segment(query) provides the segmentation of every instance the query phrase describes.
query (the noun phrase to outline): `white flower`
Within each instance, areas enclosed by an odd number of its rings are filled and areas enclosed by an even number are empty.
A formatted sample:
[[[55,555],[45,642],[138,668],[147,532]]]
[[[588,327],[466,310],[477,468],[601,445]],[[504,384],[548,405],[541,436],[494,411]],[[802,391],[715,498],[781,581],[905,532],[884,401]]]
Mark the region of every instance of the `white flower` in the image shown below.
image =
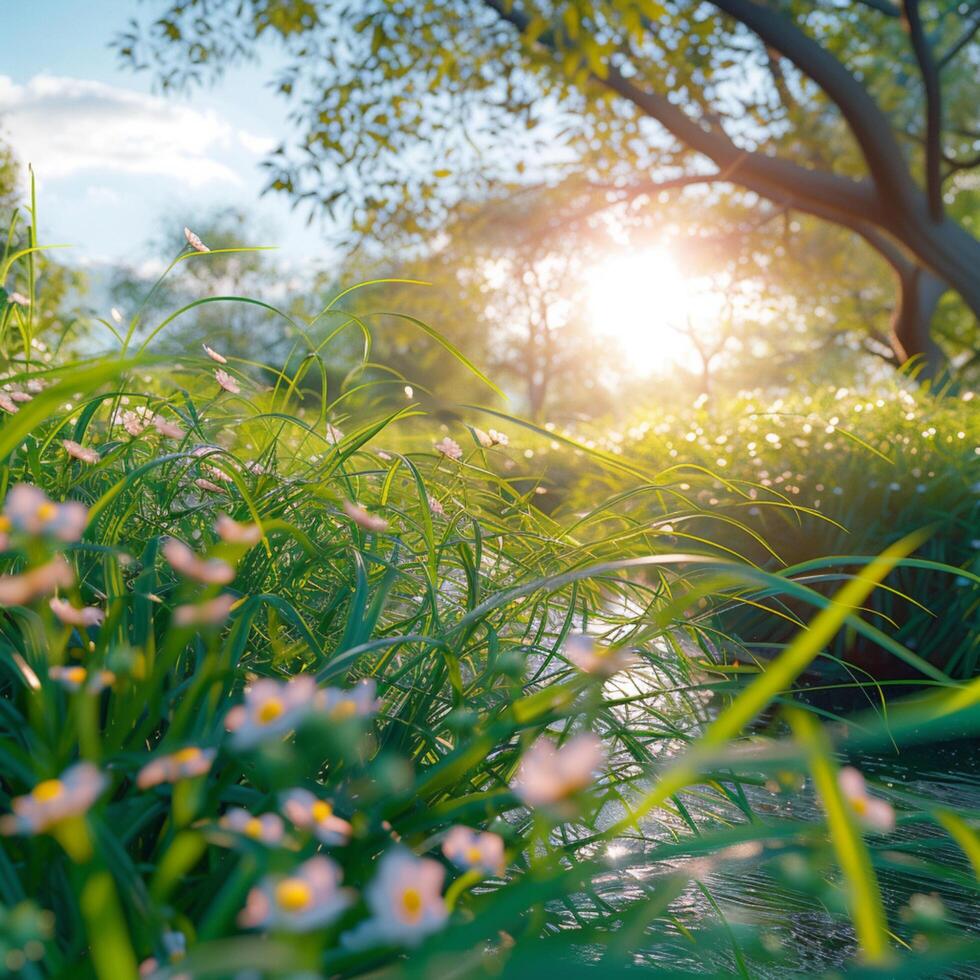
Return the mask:
[[[448,916],[448,911],[441,893],[445,873],[442,865],[432,859],[419,858],[404,848],[399,847],[385,853],[380,861],[377,874],[365,891],[365,897],[373,916],[342,939],[351,948],[361,949],[376,945],[396,945],[415,946],[428,935],[442,928]]]
[[[895,812],[892,806],[884,800],[869,795],[864,777],[858,770],[852,767],[844,767],[839,771],[838,778],[839,789],[864,827],[884,833],[891,833],[895,828]]]
[[[66,625],[89,628],[102,625],[105,619],[105,611],[95,606],[77,608],[66,600],[58,598],[50,598],[49,604],[52,611],[59,620]]]
[[[326,440],[328,444],[335,445],[342,441],[344,437],[344,433],[338,428],[330,423],[326,423]]]
[[[184,236],[189,246],[196,251],[202,253],[208,253],[210,250],[196,234],[187,227],[184,227]]]
[[[280,682],[270,678],[261,678],[246,690],[244,703],[231,708],[226,718],[226,727],[232,734],[232,743],[237,749],[249,748],[269,739],[280,738],[297,727],[313,709],[316,686],[313,677],[309,675],[298,675],[285,682]]]
[[[75,502],[60,504],[53,502],[38,488],[29,484],[18,484],[9,491],[3,512],[13,528],[31,535],[48,535],[67,543],[76,542],[81,538],[88,520],[88,511],[82,504]]]
[[[505,446],[509,444],[509,438],[504,434],[491,428],[488,433],[478,428],[473,428],[478,441],[483,448],[491,448],[498,445]]]
[[[376,682],[372,679],[362,679],[350,690],[333,687],[326,688],[317,693],[315,702],[318,709],[323,711],[333,720],[368,717],[378,710],[380,703],[376,697]]]
[[[329,846],[347,844],[351,835],[351,823],[335,815],[332,803],[317,797],[307,790],[298,787],[280,795],[280,808],[287,818],[298,828],[309,831],[322,843]]]
[[[74,584],[74,573],[62,555],[58,555],[49,562],[18,575],[0,576],[0,607],[25,605],[43,596],[48,595],[60,588],[67,588]]]
[[[632,665],[636,660],[631,654],[613,647],[597,644],[593,638],[586,635],[575,634],[568,637],[564,650],[566,659],[579,669],[586,673],[608,677]]]
[[[91,807],[107,786],[107,780],[93,764],[86,762],[80,762],[66,770],[59,778],[45,780],[37,784],[29,794],[14,798],[11,802],[13,814],[3,818],[2,828],[4,833],[36,834],[44,832],[53,826],[69,818],[83,814]]]
[[[235,807],[228,810],[219,820],[220,827],[270,846],[277,846],[284,840],[284,825],[282,819],[275,813],[264,813],[257,817],[244,808]]]
[[[79,666],[51,666],[48,672],[49,678],[61,684],[70,691],[77,692],[84,686],[88,693],[96,694],[115,683],[115,674],[107,670],[100,670],[90,677],[86,668]]]
[[[268,876],[250,891],[245,908],[238,919],[244,928],[262,928],[301,933],[321,928],[336,920],[353,902],[353,892],[349,889],[341,888],[342,873],[337,864],[325,856],[316,856],[300,865],[291,876]]]
[[[558,802],[589,786],[604,759],[604,753],[598,737],[591,733],[580,733],[561,746],[544,737],[538,739],[522,758],[512,789],[529,807],[541,806]]]
[[[181,780],[201,776],[209,772],[216,755],[215,748],[205,749],[189,746],[170,754],[158,756],[142,767],[137,778],[137,785],[141,790],[166,782],[175,783]]]
[[[451,861],[466,870],[479,869],[486,873],[499,875],[503,873],[505,865],[503,840],[499,835],[489,832],[480,833],[464,826],[457,825],[451,828],[442,845],[443,854]]]

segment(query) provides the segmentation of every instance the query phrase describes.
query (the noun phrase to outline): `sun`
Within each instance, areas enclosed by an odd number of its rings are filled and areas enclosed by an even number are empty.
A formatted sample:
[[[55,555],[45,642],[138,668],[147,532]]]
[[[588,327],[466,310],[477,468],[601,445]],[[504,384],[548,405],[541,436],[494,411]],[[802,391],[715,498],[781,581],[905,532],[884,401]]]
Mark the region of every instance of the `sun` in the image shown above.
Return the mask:
[[[612,254],[592,268],[586,278],[586,293],[589,319],[596,333],[613,339],[622,347],[629,369],[642,373],[673,364],[689,366],[695,358],[694,348],[684,332],[690,323],[705,314],[703,292],[684,272],[663,248],[647,248],[642,250]]]

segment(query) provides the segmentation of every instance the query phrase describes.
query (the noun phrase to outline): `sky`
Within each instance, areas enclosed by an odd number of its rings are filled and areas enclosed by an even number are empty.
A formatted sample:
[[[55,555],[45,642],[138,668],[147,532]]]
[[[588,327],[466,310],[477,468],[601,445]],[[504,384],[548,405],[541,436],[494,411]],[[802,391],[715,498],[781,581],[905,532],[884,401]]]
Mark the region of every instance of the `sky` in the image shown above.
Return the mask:
[[[262,244],[278,246],[283,263],[297,267],[320,263],[331,253],[321,234],[280,195],[259,196],[265,181],[260,165],[265,153],[290,134],[287,103],[265,86],[275,67],[276,51],[266,51],[261,67],[231,72],[214,86],[183,96],[159,96],[149,75],[121,68],[108,42],[134,16],[152,14],[152,5],[128,0],[0,0],[0,131],[24,164],[31,163],[37,175],[39,223],[42,241],[72,246],[65,257],[84,266],[118,262],[154,265],[168,257],[153,255],[150,246],[170,214],[180,226],[190,215],[224,205],[245,206],[264,233]]]

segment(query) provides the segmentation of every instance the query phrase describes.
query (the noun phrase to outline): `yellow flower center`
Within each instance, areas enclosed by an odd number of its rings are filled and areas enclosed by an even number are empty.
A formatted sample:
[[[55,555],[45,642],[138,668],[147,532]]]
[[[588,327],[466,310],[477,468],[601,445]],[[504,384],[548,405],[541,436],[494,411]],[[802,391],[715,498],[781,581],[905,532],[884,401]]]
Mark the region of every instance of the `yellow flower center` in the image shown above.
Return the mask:
[[[478,847],[472,846],[466,850],[465,855],[468,862],[475,865],[481,863],[482,859],[482,854]]]
[[[864,816],[867,812],[868,808],[867,799],[860,797],[851,798],[851,804],[854,810],[859,816]]]
[[[245,824],[242,831],[245,835],[254,839],[259,839],[262,834],[263,827],[260,819],[256,817],[251,817]]]
[[[42,802],[49,802],[61,796],[64,791],[64,785],[59,779],[49,779],[37,784],[33,790],[32,794],[37,801]]]
[[[278,906],[287,911],[294,912],[302,910],[310,905],[313,896],[310,886],[300,878],[286,878],[277,885],[275,891],[275,896]]]
[[[284,706],[277,698],[272,698],[263,703],[257,712],[257,718],[260,724],[265,725],[270,724],[282,715],[284,711]]]
[[[71,683],[80,685],[85,681],[87,674],[86,668],[79,666],[73,666],[65,669],[64,678]]]
[[[333,813],[333,809],[330,803],[322,800],[316,800],[311,807],[311,814],[314,820],[319,823],[329,819]]]
[[[179,764],[185,764],[196,760],[201,755],[201,750],[196,747],[186,747],[173,754],[173,760]]]
[[[418,918],[421,912],[422,906],[422,899],[418,890],[413,888],[407,888],[402,892],[401,901],[403,911],[408,918],[413,920]]]
[[[0,533],[5,533],[11,530],[12,525],[10,519],[6,515],[0,514]]]
[[[354,702],[350,700],[346,700],[340,702],[334,709],[332,714],[335,719],[347,719],[357,714],[357,708]]]
[[[57,515],[57,506],[53,503],[48,501],[39,505],[36,511],[36,515],[37,519],[44,523],[51,521]]]

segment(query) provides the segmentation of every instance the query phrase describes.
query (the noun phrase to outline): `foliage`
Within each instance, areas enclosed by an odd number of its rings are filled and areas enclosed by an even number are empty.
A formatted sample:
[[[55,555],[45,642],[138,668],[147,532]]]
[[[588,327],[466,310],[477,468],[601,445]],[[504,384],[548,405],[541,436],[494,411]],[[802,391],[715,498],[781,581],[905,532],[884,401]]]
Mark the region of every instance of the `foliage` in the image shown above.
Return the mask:
[[[846,555],[873,555],[917,528],[930,527],[933,532],[918,554],[922,557],[968,573],[979,571],[978,450],[980,431],[973,396],[938,398],[915,390],[908,382],[892,381],[853,390],[835,385],[811,388],[807,394],[756,390],[732,396],[700,397],[689,408],[667,408],[663,400],[642,406],[616,439],[597,438],[596,449],[621,454],[635,466],[671,473],[669,479],[640,496],[630,475],[569,484],[575,504],[602,499],[608,522],[638,529],[645,522],[653,534],[670,525],[670,540],[683,549],[706,541],[759,566],[801,574],[810,570],[812,586],[830,594],[849,565]],[[868,604],[880,626],[895,629],[897,638],[946,671],[970,678],[980,667],[980,608],[970,578],[905,566],[887,579],[896,592],[879,591]],[[764,613],[744,607],[727,611],[723,622],[759,656],[774,639],[787,638],[799,626],[792,603],[766,603]],[[850,666],[880,677],[904,674],[904,664],[846,631],[833,646],[840,665],[823,673],[833,675]],[[551,470],[551,492],[561,495],[566,451],[560,446],[538,448],[538,464]],[[745,647],[735,647],[730,656],[746,659]],[[788,616],[781,626],[772,613]]]
[[[898,283],[891,343],[900,363],[919,356],[932,376],[942,375],[944,355],[929,332],[941,296],[951,288],[977,316],[975,191],[963,174],[974,167],[976,49],[969,44],[980,23],[971,7],[891,0],[819,7],[790,0],[767,6],[750,0],[715,0],[710,6],[679,0],[531,0],[521,4],[491,0],[301,4],[222,2],[161,2],[161,16],[145,29],[137,23],[116,42],[121,57],[135,68],[152,68],[167,88],[193,85],[254,53],[261,40],[274,37],[287,49],[288,66],[277,81],[278,91],[296,100],[300,139],[295,153],[282,145],[270,159],[270,187],[328,212],[342,207],[345,228],[390,240],[393,229],[434,233],[457,202],[526,181],[551,182],[569,173],[621,201],[675,187],[735,185],[745,203],[763,199],[778,208],[799,211],[854,232],[889,265]]]
[[[6,507],[0,643],[0,748],[3,808],[15,800],[0,858],[6,963],[26,975],[133,977],[138,959],[152,975],[226,976],[255,969],[270,975],[520,975],[545,968],[609,973],[648,963],[724,972],[792,968],[798,952],[763,924],[732,917],[712,898],[718,876],[758,867],[774,890],[856,928],[844,959],[861,954],[868,973],[929,972],[975,959],[980,941],[958,911],[976,901],[977,883],[964,856],[943,860],[928,850],[893,851],[891,816],[916,833],[939,827],[975,858],[975,813],[938,811],[931,799],[838,775],[835,751],[856,763],[897,741],[939,739],[980,728],[980,688],[932,674],[935,688],[832,734],[804,714],[752,724],[781,698],[842,626],[874,636],[856,609],[921,538],[904,539],[879,558],[851,559],[862,568],[832,603],[798,574],[772,573],[606,526],[608,507],[584,516],[543,514],[506,474],[510,448],[460,424],[458,452],[412,402],[394,412],[378,411],[365,394],[356,415],[348,413],[357,380],[335,395],[301,384],[303,371],[322,377],[330,345],[311,346],[293,375],[268,367],[269,390],[241,358],[219,364],[198,352],[163,361],[136,350],[130,336],[98,358],[45,365],[33,357],[28,317],[14,309],[21,330],[5,332],[9,390],[23,394],[0,424]],[[777,595],[810,606],[816,614],[763,671],[714,663],[717,605]],[[499,835],[504,859],[441,851],[456,824]],[[322,846],[281,794],[298,786],[332,804],[304,823],[331,832]],[[805,773],[812,772],[823,807],[799,819]],[[593,464],[619,472],[643,463],[592,452]],[[283,319],[300,346],[313,325]],[[707,512],[695,503],[678,505],[676,522]],[[546,736],[570,752],[556,768]],[[188,249],[174,265],[215,260]],[[673,479],[670,467],[648,474],[655,485]],[[581,629],[597,637],[598,649],[570,636]],[[886,893],[876,883],[883,872],[899,883]],[[334,864],[305,863],[323,851]]]

